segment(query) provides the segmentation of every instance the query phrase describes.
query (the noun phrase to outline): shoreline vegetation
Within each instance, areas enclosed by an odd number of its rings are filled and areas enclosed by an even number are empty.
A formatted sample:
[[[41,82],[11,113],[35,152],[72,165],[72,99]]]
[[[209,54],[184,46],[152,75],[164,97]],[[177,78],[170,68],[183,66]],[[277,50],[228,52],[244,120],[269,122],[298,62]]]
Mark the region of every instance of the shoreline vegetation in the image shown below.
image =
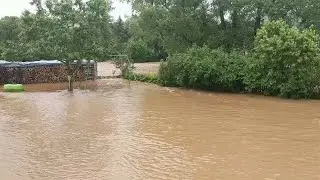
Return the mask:
[[[169,56],[167,60],[161,62],[159,72],[155,74],[137,74],[130,70],[124,75],[124,79],[153,83],[163,86],[188,88],[222,92],[245,93],[249,93],[260,94],[268,96],[278,96],[283,98],[296,99],[319,99],[320,95],[320,64],[318,38],[319,38],[315,31],[311,29],[300,30],[296,28],[292,28],[283,21],[274,21],[266,23],[258,32],[254,44],[254,51],[249,55],[244,55],[239,52],[233,52],[227,53],[219,49],[211,49],[206,46],[201,47],[197,46],[193,46],[184,53],[177,53]]]

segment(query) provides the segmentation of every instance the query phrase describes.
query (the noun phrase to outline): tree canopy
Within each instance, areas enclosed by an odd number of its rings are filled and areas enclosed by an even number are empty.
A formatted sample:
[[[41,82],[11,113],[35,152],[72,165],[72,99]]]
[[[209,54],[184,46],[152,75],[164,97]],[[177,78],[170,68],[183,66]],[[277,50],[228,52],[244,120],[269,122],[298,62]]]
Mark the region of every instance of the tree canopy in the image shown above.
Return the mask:
[[[127,54],[136,60],[157,60],[166,58],[170,54],[184,52],[193,45],[204,46],[215,49],[221,48],[228,52],[235,50],[249,52],[253,49],[255,36],[259,28],[266,22],[281,19],[291,26],[299,28],[307,28],[313,26],[319,33],[320,27],[320,4],[315,0],[195,0],[125,0],[132,5],[132,16],[124,20],[120,18],[112,18],[110,14],[112,1],[108,0],[33,0],[29,3],[37,9],[35,13],[26,11],[19,17],[3,17],[0,21],[0,50],[1,58],[9,60],[68,59],[90,58],[100,60],[108,60],[108,54]]]
[[[26,11],[18,18],[9,17],[1,19],[1,24],[8,24],[13,27],[14,31],[10,32],[9,27],[1,29],[4,34],[9,34],[10,36],[3,37],[2,50],[2,58],[10,60],[26,60],[49,59],[69,60],[87,58],[98,59],[102,59],[109,53],[113,46],[111,28],[111,18],[109,14],[111,9],[110,2],[103,0],[90,0],[86,1],[78,0],[47,0],[43,2],[40,0],[34,0],[30,3],[36,6],[37,10],[35,14]]]

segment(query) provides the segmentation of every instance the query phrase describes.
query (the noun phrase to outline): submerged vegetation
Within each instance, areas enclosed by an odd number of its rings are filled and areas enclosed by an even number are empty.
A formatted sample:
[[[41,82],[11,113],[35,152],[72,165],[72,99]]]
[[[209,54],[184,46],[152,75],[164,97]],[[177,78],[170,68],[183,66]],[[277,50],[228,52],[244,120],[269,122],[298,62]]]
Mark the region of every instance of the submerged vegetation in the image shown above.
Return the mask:
[[[25,11],[20,17],[3,17],[0,21],[0,59],[22,61],[45,59],[58,59],[70,66],[74,59],[94,59],[98,61],[108,60],[110,54],[125,54],[134,62],[143,62],[164,60],[161,65],[158,75],[134,75],[139,80],[156,83],[166,86],[175,86],[205,89],[219,91],[242,92],[251,92],[293,98],[317,98],[319,94],[319,44],[320,16],[318,0],[209,0],[168,1],[152,0],[127,0],[132,6],[132,16],[124,20],[120,18],[114,19],[110,16],[111,9],[111,0],[32,0],[31,4],[35,7],[36,12]],[[123,75],[129,79],[133,77],[132,73],[123,71]],[[73,72],[71,67],[69,77],[72,79]]]
[[[157,84],[159,83],[159,79],[157,74],[154,73],[142,74],[131,72],[127,73],[124,77],[126,79],[135,81],[139,81],[144,82]]]

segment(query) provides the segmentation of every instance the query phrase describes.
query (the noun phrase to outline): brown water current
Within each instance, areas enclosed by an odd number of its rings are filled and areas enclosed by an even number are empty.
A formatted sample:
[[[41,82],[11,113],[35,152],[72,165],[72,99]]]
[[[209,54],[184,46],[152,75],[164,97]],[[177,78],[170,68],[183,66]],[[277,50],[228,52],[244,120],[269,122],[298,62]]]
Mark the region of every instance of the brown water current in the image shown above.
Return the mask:
[[[110,79],[82,85],[71,94],[64,90],[66,84],[28,85],[23,93],[0,93],[0,180],[98,180],[171,179],[253,180],[320,180],[320,101],[297,101],[249,95],[221,94],[159,87],[154,85],[133,82],[129,85],[127,81]]]

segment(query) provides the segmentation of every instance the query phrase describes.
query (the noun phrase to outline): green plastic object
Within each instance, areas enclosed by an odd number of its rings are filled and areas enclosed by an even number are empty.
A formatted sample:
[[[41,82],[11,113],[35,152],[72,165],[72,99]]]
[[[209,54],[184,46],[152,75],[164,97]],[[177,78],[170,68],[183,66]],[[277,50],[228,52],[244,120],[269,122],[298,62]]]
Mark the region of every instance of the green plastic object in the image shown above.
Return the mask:
[[[3,89],[4,89],[5,92],[20,92],[24,91],[24,86],[21,84],[5,84]]]

